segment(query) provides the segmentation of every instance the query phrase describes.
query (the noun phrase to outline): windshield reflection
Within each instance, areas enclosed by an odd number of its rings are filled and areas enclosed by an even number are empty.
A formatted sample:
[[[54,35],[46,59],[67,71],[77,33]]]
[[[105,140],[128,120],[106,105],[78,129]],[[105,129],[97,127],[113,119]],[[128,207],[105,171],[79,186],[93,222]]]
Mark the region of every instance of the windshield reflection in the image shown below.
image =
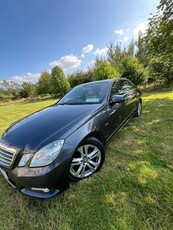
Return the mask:
[[[66,105],[83,104],[97,104],[101,103],[107,94],[108,90],[108,87],[109,83],[107,82],[101,82],[96,83],[92,83],[78,86],[74,88],[61,99],[58,103],[59,105],[63,105],[68,104]]]

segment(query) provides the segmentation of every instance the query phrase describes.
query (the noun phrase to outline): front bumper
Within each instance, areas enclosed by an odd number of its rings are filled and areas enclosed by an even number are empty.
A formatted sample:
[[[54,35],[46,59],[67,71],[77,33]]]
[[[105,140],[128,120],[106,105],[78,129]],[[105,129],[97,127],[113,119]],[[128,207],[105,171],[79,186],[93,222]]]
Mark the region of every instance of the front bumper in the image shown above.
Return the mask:
[[[63,190],[54,189],[42,188],[35,188],[27,187],[23,187],[17,186],[16,188],[16,184],[15,181],[11,180],[8,176],[7,172],[5,171],[1,168],[0,169],[0,170],[2,174],[6,180],[12,187],[17,189],[20,192],[25,195],[35,198],[46,199],[50,199],[58,195],[64,191],[65,190],[65,186]]]
[[[17,166],[12,169],[7,169],[1,166],[0,165],[1,172],[9,184],[16,188],[20,192],[25,195],[37,198],[49,199],[61,193],[69,187],[69,168],[72,155],[74,151],[74,147],[66,144],[58,157],[54,162],[47,166],[36,168],[31,168],[27,166],[23,167],[19,167]]]

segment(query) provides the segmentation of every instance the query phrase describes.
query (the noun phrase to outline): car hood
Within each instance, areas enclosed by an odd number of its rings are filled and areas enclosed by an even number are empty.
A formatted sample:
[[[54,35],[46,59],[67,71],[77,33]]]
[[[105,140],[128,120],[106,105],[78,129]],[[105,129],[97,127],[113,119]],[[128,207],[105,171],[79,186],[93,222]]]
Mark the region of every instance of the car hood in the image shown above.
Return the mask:
[[[88,120],[101,106],[100,104],[93,104],[91,105],[54,105],[32,114],[18,121],[8,128],[4,133],[2,139],[6,142],[19,148],[23,148],[27,146],[30,149],[34,150],[38,149],[52,141],[63,138],[65,138],[72,133]]]

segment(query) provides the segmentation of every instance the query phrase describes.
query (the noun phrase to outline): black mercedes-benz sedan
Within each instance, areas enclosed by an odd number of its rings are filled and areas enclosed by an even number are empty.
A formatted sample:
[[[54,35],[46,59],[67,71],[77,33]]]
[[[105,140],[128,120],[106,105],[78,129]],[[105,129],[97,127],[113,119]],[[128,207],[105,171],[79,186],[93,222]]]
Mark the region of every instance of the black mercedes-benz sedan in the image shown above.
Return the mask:
[[[99,170],[104,162],[105,154],[104,148],[109,139],[127,123],[130,118],[141,115],[142,105],[141,92],[132,82],[126,79],[120,78],[93,82],[84,84],[77,86],[70,91],[57,103],[42,110],[34,113],[14,123],[4,132],[0,141],[0,170],[9,183],[23,194],[38,198],[52,198],[69,187],[69,181],[79,181],[80,179],[88,177]]]

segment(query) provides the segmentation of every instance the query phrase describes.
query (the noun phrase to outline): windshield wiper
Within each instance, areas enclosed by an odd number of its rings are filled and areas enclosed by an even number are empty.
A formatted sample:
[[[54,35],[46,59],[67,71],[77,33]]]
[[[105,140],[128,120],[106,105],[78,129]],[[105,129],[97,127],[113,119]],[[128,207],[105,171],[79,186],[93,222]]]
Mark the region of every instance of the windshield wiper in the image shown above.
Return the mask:
[[[56,103],[59,105],[69,105],[69,103]]]

